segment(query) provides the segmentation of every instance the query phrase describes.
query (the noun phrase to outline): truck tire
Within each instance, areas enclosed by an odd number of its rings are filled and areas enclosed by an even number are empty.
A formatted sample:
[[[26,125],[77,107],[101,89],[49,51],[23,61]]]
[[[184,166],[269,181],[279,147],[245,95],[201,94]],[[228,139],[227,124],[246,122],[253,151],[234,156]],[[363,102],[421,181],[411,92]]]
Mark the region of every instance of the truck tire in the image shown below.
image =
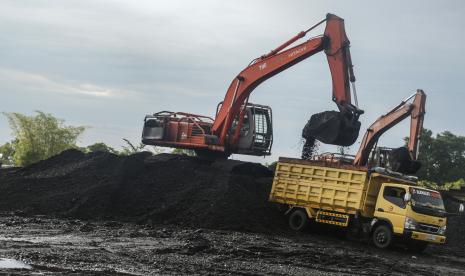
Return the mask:
[[[409,241],[409,242],[407,245],[408,250],[415,253],[420,253],[424,251],[428,246],[428,243],[423,241]]]
[[[384,249],[390,247],[392,244],[393,239],[393,235],[392,231],[389,226],[382,224],[378,226],[377,226],[373,232],[372,235],[372,241],[375,246],[379,248]]]
[[[309,221],[309,219],[305,211],[300,209],[291,213],[289,217],[289,225],[292,230],[301,232],[305,230],[308,225]]]

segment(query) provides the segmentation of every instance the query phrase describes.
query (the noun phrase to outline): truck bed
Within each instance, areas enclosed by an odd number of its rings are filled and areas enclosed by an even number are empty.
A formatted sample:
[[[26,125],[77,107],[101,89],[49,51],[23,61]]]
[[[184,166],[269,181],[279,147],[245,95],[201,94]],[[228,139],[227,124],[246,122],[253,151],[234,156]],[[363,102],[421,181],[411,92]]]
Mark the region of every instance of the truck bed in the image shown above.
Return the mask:
[[[362,204],[366,187],[366,182],[367,172],[363,168],[355,167],[351,165],[333,164],[325,164],[328,162],[302,160],[289,158],[280,158],[276,168],[272,189],[270,196],[270,201],[286,204],[317,209],[328,210],[346,213],[354,213],[362,208]]]
[[[358,212],[364,216],[372,216],[374,212],[377,197],[382,183],[390,182],[414,184],[416,183],[395,177],[374,172],[368,173],[367,168],[339,162],[333,162],[309,160],[305,160],[281,157],[277,165],[269,198],[270,201],[288,205],[319,210],[338,212],[348,214],[354,214]]]

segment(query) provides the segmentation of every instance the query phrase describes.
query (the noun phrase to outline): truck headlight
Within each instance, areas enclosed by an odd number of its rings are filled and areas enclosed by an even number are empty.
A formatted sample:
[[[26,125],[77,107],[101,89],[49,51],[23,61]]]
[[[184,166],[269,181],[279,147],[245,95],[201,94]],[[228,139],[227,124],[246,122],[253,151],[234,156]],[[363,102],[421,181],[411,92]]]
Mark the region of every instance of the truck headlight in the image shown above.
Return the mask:
[[[443,235],[445,235],[446,231],[446,227],[447,228],[445,224],[444,226],[440,227],[438,231],[438,234]]]
[[[405,220],[404,228],[407,229],[415,230],[417,227],[417,222],[413,219],[409,217],[406,217]]]

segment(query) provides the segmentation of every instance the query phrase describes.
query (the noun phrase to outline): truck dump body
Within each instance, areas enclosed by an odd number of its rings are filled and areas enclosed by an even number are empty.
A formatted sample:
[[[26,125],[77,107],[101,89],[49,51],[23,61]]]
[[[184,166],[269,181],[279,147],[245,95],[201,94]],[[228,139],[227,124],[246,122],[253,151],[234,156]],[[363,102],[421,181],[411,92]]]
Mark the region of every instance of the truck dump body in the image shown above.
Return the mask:
[[[305,160],[288,158],[280,158],[276,168],[275,175],[269,200],[274,202],[318,210],[324,210],[350,214],[354,214],[358,211],[364,216],[373,216],[377,197],[382,183],[391,182],[395,181],[399,183],[399,179],[375,173],[368,174],[366,167],[362,167],[318,161]]]
[[[271,193],[270,194],[270,201],[292,205],[348,213],[353,213],[363,208],[363,201],[366,189],[366,184],[367,172],[362,170],[351,170],[319,165],[317,162],[286,158],[280,158],[277,165]]]

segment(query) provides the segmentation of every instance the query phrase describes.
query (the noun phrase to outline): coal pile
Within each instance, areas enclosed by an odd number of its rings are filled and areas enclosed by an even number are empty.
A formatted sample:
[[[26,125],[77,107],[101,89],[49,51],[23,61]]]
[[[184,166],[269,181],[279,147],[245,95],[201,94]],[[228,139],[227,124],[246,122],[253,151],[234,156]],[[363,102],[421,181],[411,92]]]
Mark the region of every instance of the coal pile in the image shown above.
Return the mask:
[[[271,188],[272,174],[267,168],[259,164],[231,160],[209,161],[187,156],[167,154],[154,155],[144,152],[125,157],[103,152],[85,154],[76,150],[69,150],[51,158],[21,169],[7,171],[0,174],[0,211],[15,211],[27,214],[39,214],[95,220],[105,219],[127,221],[150,224],[173,224],[186,226],[261,232],[274,231],[285,228],[283,215],[267,199]]]
[[[464,249],[465,241],[465,215],[460,215],[458,216],[452,216],[447,218],[447,247],[453,248],[455,254],[465,256],[465,247]],[[452,213],[457,213],[459,209],[459,205],[461,202],[457,200],[450,196],[443,194],[443,198],[445,206],[447,212]]]

